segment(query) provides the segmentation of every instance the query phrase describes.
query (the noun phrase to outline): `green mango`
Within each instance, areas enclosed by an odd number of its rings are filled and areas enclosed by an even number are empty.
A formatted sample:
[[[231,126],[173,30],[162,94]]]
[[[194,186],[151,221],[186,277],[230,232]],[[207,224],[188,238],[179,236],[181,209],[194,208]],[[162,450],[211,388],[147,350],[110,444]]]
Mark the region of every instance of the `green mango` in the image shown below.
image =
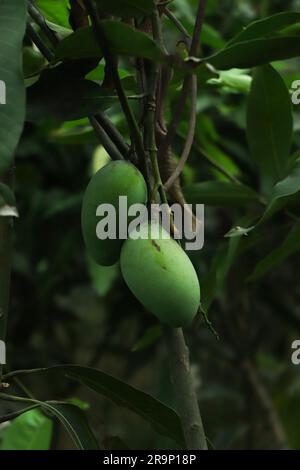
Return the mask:
[[[146,309],[156,316],[163,323],[173,327],[183,327],[191,323],[197,313],[200,302],[200,288],[196,272],[189,258],[176,241],[171,238],[165,239],[168,234],[164,229],[156,224],[152,223],[152,227],[157,231],[158,236],[149,236],[151,223],[141,225],[140,232],[143,238],[132,238],[135,234],[131,233],[131,237],[124,244],[121,251],[120,262],[122,274],[129,288]]]
[[[86,189],[83,200],[81,218],[82,231],[85,244],[90,255],[99,265],[108,266],[115,264],[119,259],[121,247],[125,239],[98,239],[96,231],[97,225],[105,216],[101,217],[96,215],[97,208],[101,204],[110,204],[115,208],[117,223],[119,219],[119,196],[126,196],[128,208],[129,206],[136,203],[145,204],[147,200],[147,189],[145,181],[142,175],[136,167],[130,163],[122,161],[114,161],[106,165],[94,174]],[[118,236],[118,222],[116,225]],[[127,221],[130,222],[130,217]]]

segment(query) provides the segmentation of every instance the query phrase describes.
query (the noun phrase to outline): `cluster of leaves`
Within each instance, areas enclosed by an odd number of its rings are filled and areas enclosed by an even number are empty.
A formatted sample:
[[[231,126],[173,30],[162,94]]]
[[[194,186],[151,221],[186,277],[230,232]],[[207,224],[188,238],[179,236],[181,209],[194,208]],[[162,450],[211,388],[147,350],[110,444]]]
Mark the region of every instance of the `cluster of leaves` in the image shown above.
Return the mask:
[[[216,448],[277,446],[281,444],[266,416],[267,426],[260,422],[260,410],[266,405],[257,391],[257,381],[263,377],[274,395],[265,397],[282,418],[290,447],[300,446],[297,424],[299,403],[297,399],[298,375],[289,365],[289,347],[299,328],[297,264],[300,246],[299,195],[300,188],[299,113],[292,105],[289,89],[298,72],[300,49],[299,33],[300,17],[296,2],[242,2],[235,1],[236,14],[232,13],[232,2],[209,1],[203,30],[201,58],[178,58],[174,47],[181,36],[168,16],[162,18],[168,54],[148,35],[119,20],[133,17],[139,22],[155,8],[152,0],[97,0],[104,15],[113,15],[114,19],[103,19],[102,25],[111,49],[119,58],[119,74],[131,107],[137,112],[141,97],[131,58],[145,59],[174,67],[174,73],[168,94],[168,115],[172,115],[178,96],[179,81],[185,73],[196,73],[200,83],[197,104],[198,114],[194,146],[182,176],[187,202],[206,204],[206,248],[192,257],[202,284],[202,309],[210,316],[221,338],[219,344],[206,328],[196,328],[189,332],[195,376],[201,372],[200,400],[208,436]],[[56,363],[81,362],[91,367],[64,366],[9,374],[5,379],[16,393],[31,385],[41,376],[38,399],[2,393],[1,409],[5,423],[20,414],[3,432],[2,448],[24,447],[15,437],[30,434],[31,448],[49,448],[53,415],[65,427],[78,448],[96,448],[98,444],[80,406],[69,401],[75,381],[142,417],[160,434],[172,440],[166,444],[161,438],[152,445],[183,447],[181,424],[171,405],[169,385],[160,377],[157,399],[92,367],[100,365],[119,374],[119,363],[122,357],[123,376],[153,390],[144,376],[157,374],[153,351],[161,364],[160,329],[150,317],[139,315],[141,308],[129,294],[118,274],[118,267],[100,269],[85,257],[79,227],[79,214],[82,191],[90,174],[107,161],[106,152],[97,143],[88,118],[100,109],[106,112],[127,139],[128,132],[115,91],[102,86],[105,70],[101,50],[89,25],[72,31],[69,21],[69,1],[39,0],[35,2],[58,39],[51,61],[46,61],[25,34],[26,4],[17,0],[4,0],[0,6],[0,47],[6,53],[0,56],[0,76],[7,84],[7,105],[0,108],[0,175],[11,166],[24,121],[25,126],[16,154],[16,191],[18,210],[12,192],[4,183],[0,183],[0,216],[21,216],[16,225],[16,247],[13,262],[13,295],[8,346],[14,367],[25,369]],[[168,5],[189,34],[192,30],[196,1],[176,0]],[[188,108],[177,133],[173,151],[175,158],[182,148],[188,124]],[[27,104],[25,110],[25,89],[21,74],[22,43]],[[50,394],[67,397],[62,402],[49,400]],[[17,400],[28,407],[15,409]],[[130,441],[125,429],[116,428]],[[138,371],[143,371],[143,380],[138,381]],[[249,373],[249,362],[256,375]]]

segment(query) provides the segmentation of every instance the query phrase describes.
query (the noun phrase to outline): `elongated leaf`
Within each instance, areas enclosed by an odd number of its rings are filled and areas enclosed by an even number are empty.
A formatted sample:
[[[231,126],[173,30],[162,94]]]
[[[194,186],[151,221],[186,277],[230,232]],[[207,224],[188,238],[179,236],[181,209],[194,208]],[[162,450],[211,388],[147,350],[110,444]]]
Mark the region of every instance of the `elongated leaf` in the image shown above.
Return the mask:
[[[99,447],[86,419],[84,414],[80,408],[74,405],[65,403],[45,402],[40,402],[41,406],[51,412],[55,416],[56,416],[65,428],[79,450],[97,450]]]
[[[101,395],[104,396],[116,404],[129,409],[143,418],[158,432],[176,441],[178,444],[183,445],[184,441],[181,424],[178,416],[175,411],[150,395],[143,392],[99,370],[75,365],[64,365],[47,368],[26,371],[16,371],[6,375],[5,378],[35,373],[60,373],[66,376],[82,383]]]
[[[229,42],[227,46],[236,43],[269,36],[274,33],[294,24],[300,23],[300,12],[296,11],[287,11],[278,13],[251,23],[247,26]]]
[[[263,214],[260,218],[254,225],[242,227],[234,227],[226,236],[233,237],[247,234],[271,218],[276,213],[288,205],[294,202],[298,198],[300,189],[300,159],[298,159],[295,164],[289,176],[279,182],[274,186],[266,208]]]
[[[242,69],[254,67],[266,64],[273,61],[289,59],[300,55],[300,50],[299,37],[295,36],[283,36],[281,37],[256,39],[237,43],[223,49],[219,52],[205,59],[209,63],[219,70],[228,70],[234,68],[242,68]],[[203,68],[203,64],[198,65],[198,73],[201,74]]]
[[[13,421],[4,434],[3,440],[1,444],[1,450],[48,450],[50,446],[53,424],[51,420],[36,409],[33,409],[22,414]]]
[[[184,193],[188,202],[194,204],[198,203],[221,207],[240,207],[241,205],[245,205],[252,202],[259,201],[259,196],[255,191],[245,185],[219,181],[207,181],[202,183],[197,183],[184,188]]]
[[[248,279],[249,281],[253,281],[259,278],[264,275],[270,270],[281,263],[293,254],[298,251],[300,251],[300,221],[296,222],[286,238],[283,242],[282,245],[275,249],[259,262],[254,271]]]
[[[44,16],[50,21],[58,25],[65,27],[70,27],[68,19],[70,5],[69,0],[36,0],[36,4]]]
[[[292,201],[294,196],[300,191],[300,159],[298,159],[295,164],[289,176],[277,183],[274,187],[272,192],[266,209],[260,221],[260,223],[264,222],[277,212],[287,205],[288,203]]]
[[[100,13],[109,14],[125,18],[150,16],[154,8],[154,1],[152,0],[96,0]]]
[[[275,181],[282,179],[286,174],[288,168],[293,128],[292,109],[291,100],[287,89],[284,82],[279,74],[269,65],[266,65],[257,69],[255,73],[249,97],[247,115],[247,135],[251,153],[253,158],[258,165],[262,173],[270,177]]]
[[[28,103],[26,120],[31,121],[38,121],[46,117],[51,116],[60,121],[79,119],[95,113],[98,109],[105,109],[111,106],[117,100],[113,93],[103,89],[100,85],[80,77],[75,77],[65,73],[58,67],[43,72],[39,81],[28,89],[27,96]]]
[[[2,0],[0,3],[0,48],[1,52],[0,57],[0,174],[8,168],[12,161],[14,151],[18,143],[23,126],[25,111],[25,91],[24,82],[22,74],[22,42],[25,30],[26,18],[26,9],[24,0]]]
[[[103,29],[112,51],[117,54],[146,58],[152,60],[163,60],[163,52],[149,36],[139,31],[124,23],[110,20],[101,21]],[[81,28],[60,42],[56,49],[56,56],[57,60],[64,59],[100,58],[102,53],[91,26],[85,28]]]

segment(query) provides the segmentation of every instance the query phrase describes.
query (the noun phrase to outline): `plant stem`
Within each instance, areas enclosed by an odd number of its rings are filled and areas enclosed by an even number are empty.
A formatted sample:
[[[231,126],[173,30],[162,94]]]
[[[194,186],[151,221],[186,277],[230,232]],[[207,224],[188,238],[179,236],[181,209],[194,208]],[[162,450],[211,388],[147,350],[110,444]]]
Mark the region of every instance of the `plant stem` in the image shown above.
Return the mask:
[[[91,124],[100,142],[111,158],[113,160],[124,160],[123,156],[116,147],[104,130],[101,125],[98,121],[97,118],[93,116],[89,118]]]
[[[170,11],[166,6],[163,11],[164,11],[164,13],[176,27],[183,35],[187,40],[190,40],[191,38],[190,34],[188,32],[181,22],[180,22],[174,14],[174,13]]]
[[[168,131],[159,149],[159,160],[162,160],[167,153],[172,144],[174,138],[176,134],[182,115],[185,105],[189,90],[191,89],[192,79],[191,75],[186,75],[183,84],[178,102],[173,115],[173,118],[169,126]],[[200,43],[200,38],[207,0],[199,0],[198,8],[194,30],[190,48],[189,53],[190,56],[194,56],[197,55]]]
[[[9,301],[12,257],[13,237],[13,217],[0,216],[0,340],[5,342],[6,336]],[[5,184],[11,187],[13,179],[13,172],[11,169],[4,177],[0,177],[0,182]],[[0,364],[0,384],[2,379],[2,367]]]
[[[173,386],[175,403],[181,420],[187,448],[189,450],[207,450],[207,446],[206,437],[204,431],[196,393],[194,387],[193,380],[190,369],[188,349],[186,345],[182,329],[166,328],[165,335],[167,343],[171,374],[171,379]]]
[[[40,37],[31,24],[28,21],[26,31],[28,35],[31,40],[37,47],[44,56],[50,63],[53,58],[54,58],[54,54],[52,52]]]
[[[164,185],[166,191],[172,186],[183,170],[192,148],[195,134],[196,122],[196,116],[197,112],[196,108],[197,102],[197,78],[194,74],[191,78],[191,111],[190,118],[188,126],[188,132],[185,143],[183,151],[181,155],[178,163],[174,171],[168,179]]]
[[[103,111],[99,110],[96,115],[95,117],[102,127],[107,134],[123,156],[125,158],[127,158],[130,152],[130,150],[129,146],[125,141],[122,136],[117,129],[112,123],[105,113]]]
[[[101,48],[106,62],[110,69],[110,71],[119,99],[122,108],[128,124],[131,136],[132,142],[135,145],[138,156],[141,162],[145,162],[145,154],[142,136],[138,125],[134,115],[130,107],[120,79],[115,61],[115,58],[111,52],[110,47],[102,27],[95,4],[93,0],[86,0],[87,8],[92,21],[92,25],[95,33],[96,38]]]
[[[43,16],[36,7],[33,1],[34,0],[28,0],[27,3],[28,11],[30,16],[41,29],[47,37],[50,42],[53,46],[56,46],[59,42],[57,37],[55,33],[51,30],[47,24],[45,19]]]

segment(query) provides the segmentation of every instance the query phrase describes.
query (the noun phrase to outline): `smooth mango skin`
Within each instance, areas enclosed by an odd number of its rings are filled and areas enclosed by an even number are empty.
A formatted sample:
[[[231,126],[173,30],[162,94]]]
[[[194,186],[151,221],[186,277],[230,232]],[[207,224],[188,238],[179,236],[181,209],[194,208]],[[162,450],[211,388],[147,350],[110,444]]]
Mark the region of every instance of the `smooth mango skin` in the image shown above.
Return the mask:
[[[83,200],[82,206],[81,219],[82,231],[85,244],[90,255],[99,265],[108,266],[115,264],[119,259],[121,247],[125,240],[111,239],[100,240],[97,236],[96,231],[97,224],[101,219],[96,213],[97,208],[100,204],[107,203],[112,204],[116,209],[117,221],[119,216],[118,205],[119,207],[119,196],[127,196],[127,200],[128,208],[131,204],[138,203],[144,204],[147,200],[147,189],[145,181],[142,175],[136,167],[128,162],[118,161],[114,161],[106,165],[94,174],[86,189]]]
[[[121,251],[120,263],[123,276],[129,288],[138,300],[143,304],[146,309],[156,316],[163,323],[173,327],[183,327],[191,323],[197,313],[200,302],[200,288],[196,272],[189,258],[176,241],[172,239],[162,239],[161,234],[158,239],[128,239],[124,244]],[[141,232],[148,233],[149,223],[141,227]],[[160,227],[161,233],[167,233]]]

